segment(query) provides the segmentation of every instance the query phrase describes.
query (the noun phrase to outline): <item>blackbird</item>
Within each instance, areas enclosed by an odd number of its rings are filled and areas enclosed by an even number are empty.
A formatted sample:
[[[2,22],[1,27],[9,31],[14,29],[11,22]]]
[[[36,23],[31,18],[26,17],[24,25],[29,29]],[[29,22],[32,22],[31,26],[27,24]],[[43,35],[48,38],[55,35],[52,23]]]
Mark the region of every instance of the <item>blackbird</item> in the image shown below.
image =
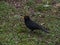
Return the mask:
[[[24,16],[24,21],[26,26],[32,31],[36,30],[37,29],[41,30],[45,32],[49,33],[47,29],[48,28],[43,27],[42,25],[38,25],[38,24],[31,20],[29,16]]]

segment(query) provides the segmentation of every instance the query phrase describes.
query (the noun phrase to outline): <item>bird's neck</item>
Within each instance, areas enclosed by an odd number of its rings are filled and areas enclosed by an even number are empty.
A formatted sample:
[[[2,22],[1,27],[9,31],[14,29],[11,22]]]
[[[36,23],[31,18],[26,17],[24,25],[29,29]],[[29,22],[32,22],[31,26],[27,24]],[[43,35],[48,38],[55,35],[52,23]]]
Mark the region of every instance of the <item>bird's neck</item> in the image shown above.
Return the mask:
[[[29,22],[30,20],[30,18],[25,18],[24,20],[25,22]]]
[[[25,18],[25,21],[29,21],[30,19],[31,18],[27,18],[26,20]]]

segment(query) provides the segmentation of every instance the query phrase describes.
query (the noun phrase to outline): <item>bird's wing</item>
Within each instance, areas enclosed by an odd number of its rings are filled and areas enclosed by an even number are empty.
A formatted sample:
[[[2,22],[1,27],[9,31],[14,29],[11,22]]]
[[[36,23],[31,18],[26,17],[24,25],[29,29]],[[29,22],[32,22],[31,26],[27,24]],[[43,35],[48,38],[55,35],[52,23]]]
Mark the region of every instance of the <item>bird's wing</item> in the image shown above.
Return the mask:
[[[38,28],[40,26],[38,24],[33,21],[30,21],[30,25],[35,28]]]
[[[41,25],[39,25],[36,23],[32,21],[31,23],[32,27],[36,29],[40,29],[45,32],[49,33],[48,30],[48,29]]]

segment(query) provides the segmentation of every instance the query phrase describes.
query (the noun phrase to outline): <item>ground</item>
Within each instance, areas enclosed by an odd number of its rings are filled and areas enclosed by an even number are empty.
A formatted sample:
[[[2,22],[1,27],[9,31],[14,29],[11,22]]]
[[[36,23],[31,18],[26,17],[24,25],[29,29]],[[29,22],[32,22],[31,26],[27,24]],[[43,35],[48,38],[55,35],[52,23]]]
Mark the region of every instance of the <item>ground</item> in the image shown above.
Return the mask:
[[[36,0],[27,0],[29,1],[25,0],[27,1],[23,0],[25,1],[20,0],[8,1],[10,0],[6,1],[2,0],[1,2],[0,0],[0,45],[60,45],[60,4],[59,6],[60,2],[59,0],[52,0],[54,1],[50,0],[49,1],[47,0],[38,0],[40,1]],[[34,31],[36,33],[30,33],[29,29],[25,26],[24,21],[24,19],[20,16],[22,15],[23,16],[27,14],[28,14],[32,20],[39,24],[44,24],[42,25],[50,29],[47,31],[50,31],[50,33],[45,33],[41,31],[38,30]]]

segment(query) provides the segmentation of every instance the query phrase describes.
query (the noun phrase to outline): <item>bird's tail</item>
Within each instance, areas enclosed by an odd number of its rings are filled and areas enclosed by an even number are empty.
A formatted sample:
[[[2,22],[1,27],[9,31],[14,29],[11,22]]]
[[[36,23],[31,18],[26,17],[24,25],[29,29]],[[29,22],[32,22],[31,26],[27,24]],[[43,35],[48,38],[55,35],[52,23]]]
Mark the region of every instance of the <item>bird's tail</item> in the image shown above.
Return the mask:
[[[40,26],[40,29],[45,32],[48,33],[49,33],[48,29],[42,26]]]

